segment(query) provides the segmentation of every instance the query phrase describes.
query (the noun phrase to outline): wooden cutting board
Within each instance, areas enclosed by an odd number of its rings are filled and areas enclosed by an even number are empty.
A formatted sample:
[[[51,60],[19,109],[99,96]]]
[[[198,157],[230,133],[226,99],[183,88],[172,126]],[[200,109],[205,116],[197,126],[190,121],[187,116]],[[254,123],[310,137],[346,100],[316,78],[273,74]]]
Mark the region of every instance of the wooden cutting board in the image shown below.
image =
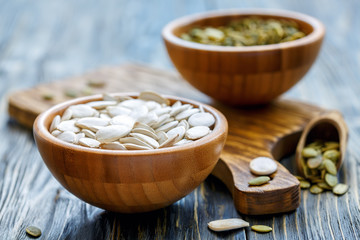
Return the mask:
[[[306,124],[313,118],[328,111],[318,107],[292,100],[280,99],[268,105],[254,108],[242,109],[226,106],[211,99],[198,91],[182,80],[175,73],[159,70],[137,65],[125,65],[118,67],[107,67],[76,77],[37,86],[33,88],[11,93],[9,97],[9,114],[20,123],[31,128],[33,122],[38,114],[55,104],[71,99],[63,93],[70,89],[80,96],[86,93],[121,92],[151,90],[172,95],[180,96],[196,100],[212,105],[224,113],[229,123],[229,134],[219,162],[212,173],[224,182],[233,195],[235,207],[240,213],[253,215],[277,213],[290,211],[296,209],[300,203],[300,189],[298,180],[292,175],[279,163],[278,171],[271,176],[272,180],[267,184],[257,187],[248,187],[248,180],[254,177],[249,170],[249,161],[258,156],[265,156],[280,160],[284,155],[294,153],[301,133]],[[105,86],[88,88],[91,80],[104,80]],[[42,97],[49,94],[54,96],[52,100],[46,100]]]

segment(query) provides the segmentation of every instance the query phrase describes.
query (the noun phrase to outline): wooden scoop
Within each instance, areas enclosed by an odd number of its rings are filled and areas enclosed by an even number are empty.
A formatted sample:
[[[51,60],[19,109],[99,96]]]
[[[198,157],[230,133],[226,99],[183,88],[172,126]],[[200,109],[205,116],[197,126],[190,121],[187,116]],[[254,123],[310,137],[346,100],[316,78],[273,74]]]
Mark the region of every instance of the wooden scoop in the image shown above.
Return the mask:
[[[305,174],[301,165],[301,153],[304,147],[308,144],[317,140],[332,141],[339,142],[340,146],[340,157],[337,163],[337,169],[340,168],[345,156],[348,137],[348,129],[346,124],[341,114],[337,111],[330,111],[322,114],[312,119],[306,126],[303,131],[296,149],[296,162],[297,168],[302,176]]]

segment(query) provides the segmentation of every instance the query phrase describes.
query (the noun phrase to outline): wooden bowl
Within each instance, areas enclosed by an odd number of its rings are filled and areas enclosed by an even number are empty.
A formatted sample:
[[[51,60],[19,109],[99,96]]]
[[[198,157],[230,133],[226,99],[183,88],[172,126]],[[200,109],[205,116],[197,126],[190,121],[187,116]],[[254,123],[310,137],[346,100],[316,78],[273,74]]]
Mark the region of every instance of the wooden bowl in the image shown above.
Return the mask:
[[[87,203],[107,210],[126,213],[143,212],[154,210],[167,206],[184,197],[194,189],[211,173],[217,162],[224,145],[227,134],[227,122],[223,114],[211,107],[192,100],[169,96],[165,96],[173,102],[179,100],[184,103],[189,103],[195,106],[203,105],[205,110],[215,116],[216,122],[212,132],[201,139],[185,145],[153,150],[135,150],[137,151],[92,149],[64,142],[52,136],[48,130],[53,118],[58,114],[62,114],[68,106],[102,99],[100,95],[93,96],[80,98],[62,103],[51,108],[37,117],[33,126],[34,136],[40,153],[46,165],[57,180],[70,192]],[[138,96],[135,94],[124,93],[119,95]]]
[[[168,53],[173,63],[184,79],[204,93],[222,102],[234,105],[247,105],[268,103],[289,89],[303,77],[312,65],[316,58],[320,49],[325,32],[325,28],[321,22],[314,18],[300,13],[281,10],[248,9],[232,10],[218,11],[186,16],[171,22],[164,27],[162,34]],[[182,40],[179,36],[196,26],[223,26],[231,21],[250,16],[256,16],[262,18],[285,19],[292,20],[298,23],[300,29],[308,35],[303,38],[288,42],[268,45],[239,47],[219,46],[208,45]]]

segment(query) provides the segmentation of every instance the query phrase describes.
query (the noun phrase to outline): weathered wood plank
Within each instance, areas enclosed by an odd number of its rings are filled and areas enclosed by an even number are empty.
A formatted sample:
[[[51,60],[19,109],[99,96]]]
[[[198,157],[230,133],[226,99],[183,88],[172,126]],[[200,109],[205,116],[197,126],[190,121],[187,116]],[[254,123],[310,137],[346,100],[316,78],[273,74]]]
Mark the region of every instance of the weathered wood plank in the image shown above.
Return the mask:
[[[24,0],[7,1],[0,0],[0,134],[2,141],[0,145],[0,230],[2,239],[28,239],[23,230],[28,224],[35,224],[43,229],[43,239],[200,239],[309,239],[323,236],[327,239],[360,239],[360,205],[359,201],[360,183],[360,119],[359,115],[360,109],[360,69],[360,34],[355,30],[360,28],[360,2],[356,0],[337,1],[333,0],[301,1],[258,0],[166,1],[124,1],[85,1],[37,0],[30,3]],[[320,55],[316,63],[304,79],[285,95],[342,111],[350,129],[349,151],[341,173],[342,180],[351,186],[349,193],[341,197],[335,197],[328,193],[317,197],[303,190],[301,207],[295,212],[276,216],[253,217],[241,216],[252,223],[261,223],[273,226],[274,230],[271,234],[257,234],[247,229],[217,234],[209,231],[206,226],[207,222],[214,219],[240,216],[233,207],[231,195],[217,179],[210,177],[191,194],[168,208],[145,215],[120,215],[106,212],[82,203],[58,185],[43,164],[32,139],[32,133],[7,119],[6,94],[10,91],[62,78],[80,74],[101,65],[118,64],[129,61],[145,63],[162,68],[172,68],[160,38],[161,28],[169,21],[179,16],[206,10],[236,7],[254,7],[283,8],[302,12],[315,16],[324,22],[327,28],[327,35]]]

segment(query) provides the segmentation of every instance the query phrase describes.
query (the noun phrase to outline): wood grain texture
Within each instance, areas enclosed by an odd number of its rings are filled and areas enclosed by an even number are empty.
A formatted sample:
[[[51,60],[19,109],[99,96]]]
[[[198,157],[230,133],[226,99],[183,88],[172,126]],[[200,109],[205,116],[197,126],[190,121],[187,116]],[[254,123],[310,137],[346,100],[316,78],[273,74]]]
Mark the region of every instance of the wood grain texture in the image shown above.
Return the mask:
[[[153,211],[167,206],[179,200],[195,189],[212,171],[217,163],[226,140],[228,126],[225,117],[216,109],[198,102],[176,97],[164,96],[173,104],[177,101],[197,107],[202,105],[205,111],[213,115],[215,119],[215,124],[210,134],[189,144],[182,146],[150,150],[124,151],[93,149],[64,142],[53,137],[48,130],[54,117],[62,114],[71,105],[101,100],[101,94],[89,97],[80,98],[57,105],[41,114],[34,123],[34,137],[40,153],[47,166],[54,176],[67,190],[86,202],[98,207],[111,211],[125,213],[132,213]],[[130,96],[136,99],[137,95],[123,93],[118,96]]]
[[[51,1],[37,0],[30,3],[24,0],[3,1],[0,8],[0,132],[2,141],[0,148],[0,225],[1,239],[29,239],[22,230],[30,224],[36,225],[42,229],[43,235],[40,239],[330,239],[360,239],[359,229],[360,225],[359,195],[360,189],[360,127],[359,120],[360,104],[359,35],[354,29],[360,29],[359,0],[336,1],[332,0],[304,1],[254,0],[235,1],[231,0],[183,1],[144,1],[110,0],[104,1],[80,0],[70,2],[57,0]],[[339,109],[349,126],[350,137],[345,161],[339,172],[340,181],[350,185],[349,193],[341,197],[335,197],[330,193],[314,195],[302,190],[300,207],[294,212],[283,214],[251,217],[243,215],[235,210],[231,194],[219,180],[211,176],[185,198],[162,210],[140,215],[113,214],[84,203],[76,198],[58,184],[44,165],[34,143],[31,132],[9,119],[7,112],[7,95],[16,90],[81,74],[104,65],[117,65],[129,61],[144,63],[157,68],[173,69],[160,36],[164,25],[177,17],[208,10],[249,7],[285,9],[302,12],[317,18],[325,24],[327,31],[318,59],[302,81],[285,94],[286,97],[308,102],[329,109]],[[130,79],[125,77],[124,91],[140,91],[148,88],[170,94],[210,103],[210,99],[178,78],[174,72],[152,70],[147,72],[135,70]],[[222,233],[215,233],[208,230],[207,223],[213,219],[241,217],[252,224],[265,224],[273,227],[273,233],[259,234],[245,229]],[[294,157],[290,156],[280,160],[291,172],[295,172]],[[175,83],[163,85],[164,79],[170,79]]]
[[[236,11],[232,10],[207,13],[182,18],[169,23],[163,30],[163,37],[169,56],[182,77],[202,92],[222,102],[234,105],[264,104],[274,99],[297,83],[306,73],[312,65],[316,58],[320,49],[325,32],[324,26],[317,20],[309,16],[287,11],[274,11],[241,9]],[[260,46],[242,47],[229,47],[200,44],[182,40],[179,36],[195,27],[204,26],[224,26],[234,20],[249,16],[256,16],[261,18],[286,19],[294,21],[307,36],[301,39],[285,43]]]

